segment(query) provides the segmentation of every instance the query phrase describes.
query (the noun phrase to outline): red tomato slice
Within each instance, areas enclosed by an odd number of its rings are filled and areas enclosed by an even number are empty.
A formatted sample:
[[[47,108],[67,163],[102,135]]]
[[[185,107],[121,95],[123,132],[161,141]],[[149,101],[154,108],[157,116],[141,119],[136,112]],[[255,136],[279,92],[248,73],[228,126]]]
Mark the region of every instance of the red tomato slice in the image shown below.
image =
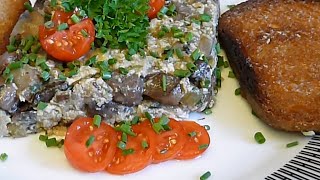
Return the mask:
[[[150,6],[150,8],[148,12],[148,17],[151,19],[156,18],[158,13],[162,8],[165,4],[165,0],[150,0],[149,4]]]
[[[54,10],[52,20],[56,27],[60,24],[63,23],[68,23],[70,25],[74,24],[72,20],[70,19],[73,14],[72,12],[68,12],[58,11],[59,10],[55,11]]]
[[[206,129],[202,126],[192,121],[181,121],[180,124],[182,125],[185,134],[188,134],[188,139],[186,145],[180,152],[176,158],[177,159],[183,160],[188,159],[193,159],[200,155],[206,150],[210,143],[210,137]]]
[[[103,122],[101,123],[99,129],[93,125],[93,118],[83,118],[76,119],[68,129],[65,139],[64,145],[64,149],[65,155],[71,165],[76,168],[83,171],[90,172],[95,172],[104,170],[108,166],[112,160],[116,150],[117,139],[115,130],[110,126]],[[92,144],[87,148],[86,143],[91,136],[96,137]]]
[[[187,140],[187,136],[184,132],[183,134],[183,129],[179,122],[171,118],[168,124],[171,129],[171,130],[159,132],[161,133],[156,136],[157,143],[156,150],[153,156],[153,163],[158,163],[173,159],[177,156],[184,146]],[[155,123],[156,122],[160,119],[155,119]]]
[[[85,19],[78,23],[70,26],[69,30],[55,31],[51,29],[47,30],[44,26],[39,26],[39,36],[41,44],[44,50],[49,54],[55,58],[62,61],[69,62],[78,59],[89,51],[91,47],[91,43],[94,41],[95,35],[95,31],[93,22],[89,19]]]
[[[132,130],[138,135],[136,136],[132,136],[128,135],[126,146],[126,150],[133,149],[134,151],[132,154],[124,155],[123,152],[120,148],[117,148],[115,155],[111,164],[107,167],[106,171],[113,174],[118,174],[120,175],[132,173],[142,170],[152,162],[152,156],[154,153],[156,145],[156,136],[152,129],[149,128],[144,124],[149,122],[143,122],[143,123],[132,126]],[[143,148],[142,143],[143,141],[147,142],[148,146],[147,148]],[[118,138],[120,141],[122,133],[118,133]]]

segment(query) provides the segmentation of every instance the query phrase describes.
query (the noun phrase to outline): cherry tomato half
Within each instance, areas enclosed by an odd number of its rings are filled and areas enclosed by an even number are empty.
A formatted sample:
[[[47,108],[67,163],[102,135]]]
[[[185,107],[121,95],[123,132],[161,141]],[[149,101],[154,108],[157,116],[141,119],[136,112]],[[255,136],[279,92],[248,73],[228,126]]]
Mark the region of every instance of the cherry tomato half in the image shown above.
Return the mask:
[[[149,4],[150,6],[150,8],[148,12],[148,17],[151,19],[156,18],[158,13],[162,8],[165,4],[165,0],[150,0]]]
[[[133,173],[141,170],[148,166],[152,161],[152,156],[154,153],[156,145],[156,135],[153,130],[149,128],[144,128],[147,126],[144,124],[149,122],[143,122],[132,126],[132,130],[136,133],[136,136],[132,136],[128,135],[126,146],[124,151],[117,147],[115,155],[111,164],[107,167],[106,171],[113,174],[117,174],[121,175],[126,174]],[[122,133],[119,133],[118,136],[119,141],[120,141]],[[144,143],[147,147],[143,145]]]
[[[184,129],[184,133],[188,135],[188,139],[186,143],[186,146],[181,150],[176,158],[177,159],[183,160],[188,159],[193,159],[197,157],[203,153],[206,150],[210,143],[210,137],[206,129],[202,126],[192,121],[180,121],[180,123]]]
[[[96,172],[104,170],[108,166],[112,160],[116,150],[116,141],[117,143],[116,131],[110,126],[103,122],[101,123],[99,128],[94,126],[92,118],[86,118],[82,117],[84,118],[79,118],[73,122],[71,126],[68,129],[65,139],[64,145],[64,149],[65,155],[71,165],[80,170],[88,172]],[[87,142],[90,137],[94,137],[94,140],[91,145],[87,147]]]

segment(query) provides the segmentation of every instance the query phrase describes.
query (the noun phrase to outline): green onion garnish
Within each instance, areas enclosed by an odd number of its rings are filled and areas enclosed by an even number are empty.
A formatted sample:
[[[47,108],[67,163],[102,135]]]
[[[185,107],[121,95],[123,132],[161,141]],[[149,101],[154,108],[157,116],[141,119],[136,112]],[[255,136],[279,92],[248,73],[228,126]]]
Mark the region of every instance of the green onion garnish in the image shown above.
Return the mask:
[[[11,45],[6,46],[8,52],[10,53],[16,51],[17,49],[14,45],[10,44]]]
[[[158,33],[158,38],[161,38],[165,36],[166,32],[162,31],[161,29]]]
[[[113,58],[112,58],[108,60],[108,64],[111,65],[113,65],[117,63],[117,59]]]
[[[3,162],[7,160],[8,156],[6,153],[1,153],[0,156],[0,160]]]
[[[193,51],[191,55],[191,58],[195,61],[199,59],[201,55],[200,51],[201,50],[197,49]]]
[[[177,69],[174,71],[174,75],[181,78],[189,77],[191,74],[192,73],[188,70]]]
[[[298,141],[294,141],[294,142],[289,143],[285,146],[288,148],[290,148],[298,145],[300,143]]]
[[[193,131],[193,132],[188,133],[189,136],[192,137],[196,136],[197,134],[197,133]]]
[[[175,4],[171,3],[168,8],[168,10],[167,15],[170,16],[174,15],[175,13],[176,8]]]
[[[7,75],[5,82],[7,83],[11,83],[12,82],[14,78],[13,73],[12,75],[11,73]]]
[[[174,50],[176,55],[177,55],[178,58],[182,59],[184,56],[182,50],[179,48],[175,48]]]
[[[251,114],[258,118],[259,118],[255,111],[252,109],[251,112]]]
[[[224,60],[223,56],[218,55],[218,58],[217,67],[222,67],[224,64]]]
[[[115,130],[120,131],[132,136],[136,136],[136,133],[133,132],[130,125],[126,124],[121,124],[120,126],[116,126],[115,129]]]
[[[166,115],[162,115],[159,120],[159,124],[163,125],[167,125],[170,121],[170,120]]]
[[[162,89],[165,93],[167,90],[167,77],[164,73],[164,75],[162,75]]]
[[[55,7],[57,4],[57,0],[51,0],[50,2],[50,6],[53,7]]]
[[[228,68],[229,66],[229,62],[228,61],[224,61],[224,68]]]
[[[132,125],[137,124],[139,122],[140,118],[139,116],[135,116],[131,122]]]
[[[85,144],[87,148],[92,145],[93,141],[94,143],[95,138],[92,134],[88,139]]]
[[[188,69],[192,72],[196,71],[197,69],[197,67],[193,64],[195,63],[187,63],[186,65]]]
[[[142,148],[145,149],[149,147],[148,142],[145,140],[144,139],[141,143]]]
[[[47,103],[40,101],[37,106],[37,109],[39,110],[43,110],[49,105]]]
[[[191,42],[193,38],[193,34],[191,32],[187,32],[189,33],[186,33],[185,38],[187,42]]]
[[[237,95],[237,96],[241,94],[241,88],[237,88],[236,90],[235,88],[235,95]]]
[[[211,81],[208,79],[204,79],[206,80],[202,80],[200,83],[201,87],[204,88],[209,88]]]
[[[212,111],[209,107],[207,110],[206,108],[203,112],[204,114],[208,115],[212,114]]]
[[[46,58],[43,56],[38,56],[36,60],[36,66],[40,66],[39,65],[46,62]]]
[[[145,117],[153,124],[154,123],[154,119],[153,118],[149,112],[145,112]]]
[[[93,56],[89,58],[85,63],[86,66],[90,66],[95,64],[97,60],[97,56]]]
[[[50,20],[50,21],[45,22],[44,25],[47,29],[53,28],[54,26],[54,22]]]
[[[156,52],[152,52],[151,50],[150,55],[155,58],[160,58],[159,54]]]
[[[215,45],[215,49],[218,55],[219,54],[221,53],[221,48],[220,43],[218,43]]]
[[[158,123],[153,123],[152,126],[153,130],[158,134],[165,129],[163,127],[162,124]]]
[[[130,148],[132,149],[126,149],[122,150],[122,154],[126,156],[127,155],[133,154],[135,152],[134,149]]]
[[[66,30],[68,28],[68,24],[67,23],[63,23],[59,25],[57,29],[59,31]]]
[[[103,70],[102,72],[101,70],[101,76],[103,80],[107,80],[111,79],[112,75],[113,74],[109,71],[107,71]]]
[[[199,18],[200,21],[203,22],[210,22],[211,18],[211,16],[205,13],[203,14],[201,14]]]
[[[93,119],[93,124],[97,127],[99,128],[101,123],[101,116],[99,115],[95,115]]]
[[[123,132],[121,138],[122,142],[127,143],[128,138],[126,133]]]
[[[45,141],[47,147],[52,147],[57,146],[58,142],[57,142],[56,138],[50,138]]]
[[[266,140],[262,133],[260,132],[256,132],[254,136],[254,140],[255,139],[257,143],[262,144],[266,141]]]
[[[80,31],[84,38],[85,36],[85,38],[89,37],[89,36],[88,32],[84,29],[83,29]],[[103,49],[102,47],[101,49]]]
[[[39,138],[40,141],[44,141],[48,140],[48,136],[46,135],[40,135]]]
[[[211,172],[209,171],[207,171],[207,172],[203,174],[200,178],[200,180],[206,180],[211,176]]]
[[[24,64],[20,61],[16,61],[18,62],[13,62],[8,65],[8,68],[11,70],[18,69],[22,67],[23,65]]]
[[[208,132],[210,130],[210,126],[209,125],[205,125],[203,126]]]
[[[231,78],[235,78],[235,73],[234,75],[233,71],[229,71],[228,77]]]
[[[198,149],[201,150],[206,149],[210,146],[207,144],[201,144],[203,145],[199,145]]]
[[[71,20],[75,23],[79,23],[81,21],[79,17],[75,14],[74,13],[71,17]]]
[[[180,29],[180,31],[174,32],[173,35],[174,38],[180,38],[184,36],[184,31],[183,33]]]
[[[126,75],[129,73],[129,70],[125,68],[121,67],[119,67],[119,70],[121,74]]]
[[[62,139],[58,142],[57,147],[60,148],[64,145],[64,139]]]
[[[25,2],[24,4],[25,10],[26,8],[29,12],[33,12],[33,8],[30,3],[31,2]]]
[[[126,146],[126,143],[122,141],[120,141],[117,143],[117,147],[122,150],[125,150]]]
[[[58,77],[59,80],[66,81],[67,78],[66,77],[64,74],[59,74]]]
[[[48,81],[50,77],[50,73],[46,71],[43,71],[41,74],[41,76],[44,81]]]

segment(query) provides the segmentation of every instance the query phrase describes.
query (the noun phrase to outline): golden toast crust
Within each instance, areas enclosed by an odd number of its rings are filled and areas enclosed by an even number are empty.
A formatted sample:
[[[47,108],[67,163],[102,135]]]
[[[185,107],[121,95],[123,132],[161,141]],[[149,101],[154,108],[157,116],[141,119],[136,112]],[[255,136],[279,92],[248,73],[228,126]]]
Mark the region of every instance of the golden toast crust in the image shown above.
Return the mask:
[[[320,17],[320,1],[306,0],[249,0],[224,13],[221,17],[218,28],[220,41],[227,53],[230,63],[239,81],[243,94],[259,117],[270,125],[276,128],[289,131],[310,131],[308,130],[320,131]]]

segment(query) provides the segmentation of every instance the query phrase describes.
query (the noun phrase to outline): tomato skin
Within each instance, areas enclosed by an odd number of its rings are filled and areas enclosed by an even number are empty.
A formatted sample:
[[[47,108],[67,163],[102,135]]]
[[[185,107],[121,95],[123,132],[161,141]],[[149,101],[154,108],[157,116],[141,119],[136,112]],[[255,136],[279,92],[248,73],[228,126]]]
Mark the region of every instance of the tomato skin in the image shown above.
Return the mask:
[[[76,119],[68,129],[65,139],[64,145],[64,149],[65,155],[70,164],[77,169],[87,172],[96,172],[104,170],[112,160],[116,150],[116,145],[117,139],[115,130],[110,126],[103,122],[101,123],[99,129],[93,125],[93,118],[87,118],[83,117]],[[88,147],[86,147],[86,143],[91,135],[95,136],[94,142]]]
[[[180,124],[182,125],[185,134],[188,134],[195,131],[196,135],[192,137],[188,135],[188,139],[185,147],[181,150],[176,158],[180,160],[193,159],[201,155],[207,148],[201,149],[199,149],[199,146],[202,145],[206,144],[209,145],[210,143],[210,137],[206,129],[202,126],[193,121],[181,121]]]
[[[154,153],[156,145],[156,135],[152,129],[146,128],[145,123],[149,122],[143,122],[132,126],[132,130],[138,135],[134,137],[129,135],[128,134],[128,138],[126,148],[127,149],[133,148],[135,151],[133,154],[123,155],[121,149],[117,148],[115,155],[112,162],[106,169],[106,171],[112,174],[116,174],[120,175],[132,173],[139,171],[143,169],[149,165],[152,161],[152,156]],[[149,147],[145,149],[143,149],[141,144],[142,140],[146,140]],[[120,141],[122,132],[117,134]]]
[[[151,19],[156,18],[158,13],[162,8],[165,4],[165,0],[150,0],[149,4],[150,6],[150,10],[149,8],[148,15],[149,19]]]
[[[157,145],[156,150],[153,156],[153,163],[158,163],[173,159],[174,159],[183,148],[184,147],[187,140],[187,136],[183,133],[183,129],[179,122],[175,120],[170,118],[170,120],[168,124],[171,129],[172,130],[164,131],[160,132],[160,134],[157,134]],[[156,118],[155,121],[156,122],[160,119]]]

